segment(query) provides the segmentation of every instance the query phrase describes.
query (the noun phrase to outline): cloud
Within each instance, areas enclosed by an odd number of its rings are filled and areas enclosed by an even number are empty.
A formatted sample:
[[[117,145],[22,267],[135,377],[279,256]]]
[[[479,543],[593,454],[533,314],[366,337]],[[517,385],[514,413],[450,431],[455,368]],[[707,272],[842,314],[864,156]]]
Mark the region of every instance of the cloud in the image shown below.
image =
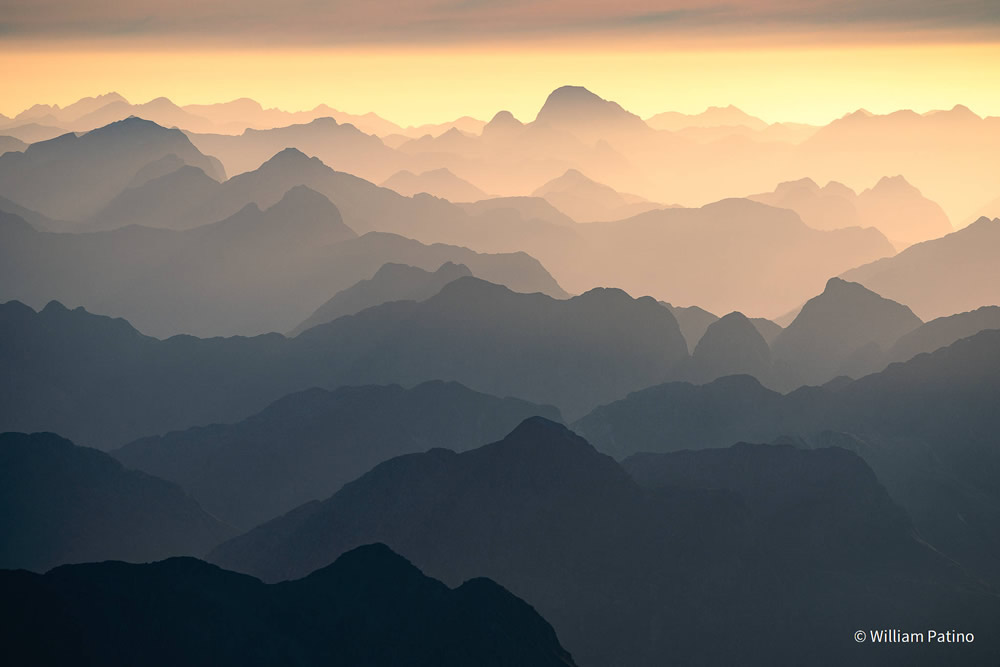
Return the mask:
[[[334,45],[338,44],[455,41],[603,33],[672,33],[710,31],[757,33],[796,31],[968,32],[1000,37],[1000,3],[995,0],[620,0],[373,0],[364,1],[328,0],[207,0],[0,0],[0,39],[158,39],[247,45],[247,39],[260,44]]]

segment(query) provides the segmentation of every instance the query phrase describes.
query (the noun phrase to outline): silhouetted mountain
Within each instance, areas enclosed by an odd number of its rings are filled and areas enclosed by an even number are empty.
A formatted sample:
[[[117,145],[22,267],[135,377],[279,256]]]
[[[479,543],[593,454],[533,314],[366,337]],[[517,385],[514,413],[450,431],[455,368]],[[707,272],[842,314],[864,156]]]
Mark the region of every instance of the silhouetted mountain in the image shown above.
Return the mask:
[[[494,216],[499,216],[509,211],[514,211],[525,221],[538,220],[548,224],[566,226],[574,225],[575,221],[571,218],[557,209],[545,199],[538,197],[496,197],[473,202],[459,203],[460,208],[473,215],[485,217]]]
[[[585,222],[619,220],[633,216],[643,212],[665,207],[633,195],[619,193],[612,188],[590,179],[576,169],[570,169],[561,176],[542,185],[532,193],[533,197],[544,198],[556,208],[577,221]]]
[[[483,252],[521,252],[528,248],[538,246],[540,241],[565,243],[567,232],[559,227],[523,220],[519,213],[513,211],[474,218],[463,208],[441,199],[426,195],[407,197],[347,173],[335,171],[316,158],[310,158],[291,147],[276,154],[256,170],[238,175],[223,183],[217,195],[208,202],[189,211],[186,218],[203,223],[213,222],[233,214],[251,202],[265,209],[276,201],[292,186],[305,185],[323,194],[337,205],[347,225],[359,233],[374,231],[397,233],[424,243],[445,243],[459,245]],[[566,295],[556,285],[539,289],[555,295]]]
[[[0,215],[0,225],[7,224],[12,224],[17,225],[17,223],[12,221],[12,216],[20,219],[30,224],[34,229],[43,231],[48,230],[58,223],[41,214],[26,208],[4,197],[0,197],[0,214],[8,214],[6,215]]]
[[[995,261],[1000,248],[1000,219],[981,218],[975,223],[941,238],[913,245],[894,257],[888,257],[843,273],[842,277],[847,280],[858,282],[886,297],[907,304],[922,318],[930,319],[975,309],[981,306],[1000,304],[1000,263]]]
[[[178,128],[199,131],[207,131],[212,127],[212,123],[186,111],[165,97],[159,97],[144,103],[132,104],[122,98],[99,107],[70,121],[63,121],[59,123],[77,131],[88,131],[135,116],[147,119],[163,127]]]
[[[677,320],[681,331],[687,343],[689,349],[692,353],[708,327],[708,326],[719,319],[716,315],[696,306],[684,307],[675,306],[662,300],[660,304],[670,310]]]
[[[416,174],[406,170],[399,171],[382,183],[382,187],[391,189],[405,196],[411,196],[424,192],[454,202],[474,202],[488,198],[487,194],[471,183],[457,176],[445,167]]]
[[[723,376],[744,374],[753,376],[767,383],[772,375],[770,350],[768,344],[751,321],[743,313],[733,312],[710,324],[694,349],[688,374],[689,379],[697,383],[705,383]]]
[[[619,290],[596,290],[563,302],[541,294],[522,294],[467,276],[451,282],[435,296],[423,302],[404,301],[389,303],[312,328],[291,340],[278,335],[204,339],[179,335],[162,341],[141,335],[126,322],[69,310],[54,301],[38,314],[17,301],[0,306],[0,358],[6,408],[0,412],[0,430],[57,431],[82,443],[111,448],[144,436],[197,425],[243,420],[284,395],[312,387],[398,383],[406,386],[433,379],[455,380],[479,391],[555,405],[566,413],[578,416],[595,406],[667,378],[669,370],[688,355],[672,315],[649,298],[634,300]],[[205,233],[204,254],[213,255],[217,235]],[[232,259],[247,262],[247,270],[258,267],[251,253]],[[270,232],[266,226],[260,231],[264,246]]]
[[[760,334],[768,344],[770,346],[783,330],[781,326],[775,322],[766,318],[757,317],[749,319]]]
[[[877,227],[892,241],[901,242],[905,245],[940,237],[952,232],[953,228],[947,216],[938,204],[922,196],[921,192],[906,181],[902,175],[892,177],[884,177],[872,188],[866,190],[859,195],[857,200],[861,214],[866,223]]]
[[[326,323],[347,315],[352,315],[368,308],[392,301],[422,301],[436,294],[447,284],[460,277],[473,275],[466,266],[447,262],[433,272],[406,265],[389,263],[382,266],[371,279],[364,280],[338,293],[288,334],[294,336],[314,326]]]
[[[725,107],[710,106],[705,111],[698,114],[685,114],[677,112],[666,112],[654,115],[646,120],[647,125],[658,130],[676,131],[692,127],[724,127],[743,126],[755,130],[763,130],[768,126],[767,122],[748,114],[732,105]]]
[[[187,213],[194,207],[202,205],[218,194],[222,186],[198,167],[185,165],[165,174],[127,188],[119,194],[100,211],[94,215],[89,228],[96,230],[111,230],[131,224],[170,229],[188,229],[197,225],[197,221],[188,217]],[[137,175],[140,182],[144,175]]]
[[[669,369],[687,357],[686,346],[673,316],[650,298],[633,299],[620,290],[599,288],[567,300],[557,300],[542,294],[521,294],[477,278],[463,277],[448,283],[437,295],[423,302],[393,302],[305,331],[293,340],[305,347],[324,345],[337,350],[335,340],[366,341],[367,348],[354,348],[345,370],[353,383],[364,382],[409,384],[433,378],[459,381],[475,389],[500,396],[512,395],[538,403],[553,404],[568,414],[578,414],[601,402],[601,396],[618,396],[666,377]]]
[[[942,236],[952,231],[951,223],[940,206],[926,198],[901,176],[881,178],[875,186],[866,190],[859,195],[845,185],[832,181],[822,188],[809,178],[779,184],[774,192],[752,195],[751,199],[774,206],[795,210],[809,226],[819,229],[836,229],[854,226],[876,227],[892,241],[902,246]]]
[[[643,488],[667,491],[708,489],[738,495],[752,515],[754,528],[771,548],[777,549],[796,561],[817,564],[827,562],[836,567],[865,567],[877,560],[889,544],[912,530],[909,518],[889,497],[864,460],[854,453],[840,448],[801,449],[786,445],[778,446],[741,443],[725,449],[684,450],[675,452],[635,454],[623,461],[622,466]]]
[[[798,173],[810,173],[822,178],[863,183],[874,182],[888,174],[904,173],[929,198],[938,203],[953,216],[966,213],[972,203],[984,201],[995,195],[996,179],[992,177],[992,158],[1000,148],[1000,117],[981,118],[964,106],[957,105],[951,110],[922,114],[904,109],[884,115],[871,114],[862,110],[837,119],[819,130],[799,147],[796,161],[805,168]]]
[[[799,180],[780,183],[773,192],[751,195],[749,199],[781,208],[787,208],[795,211],[807,225],[816,229],[830,230],[856,226],[874,226],[872,222],[863,222],[859,211],[856,192],[837,182],[831,182],[822,188],[810,178],[804,178]]]
[[[906,361],[921,353],[934,351],[942,347],[946,347],[963,338],[969,337],[981,331],[991,329],[1000,329],[1000,306],[985,306],[973,311],[935,319],[900,337],[887,352],[887,361],[891,362]]]
[[[371,234],[352,240],[335,206],[316,193],[294,186],[266,206],[245,205],[222,222],[180,232],[131,227],[95,234],[40,234],[0,212],[0,299],[19,299],[38,308],[53,299],[130,319],[143,332],[161,336],[183,333],[203,335],[255,334],[270,331],[287,331],[303,321],[335,293],[373,275],[386,262],[396,262],[434,271],[447,261],[465,264],[476,275],[527,292],[542,291],[561,297],[566,295],[539,263],[525,254],[484,255],[450,245],[429,246],[388,234]],[[170,188],[157,192],[157,183],[187,176],[176,174],[152,181],[136,191],[151,188],[170,212]],[[295,206],[280,203],[298,192]]]
[[[519,132],[524,129],[524,124],[516,118],[509,111],[503,110],[496,113],[492,119],[484,126],[481,133],[484,139],[495,140],[504,140]]]
[[[783,396],[765,389],[750,377],[729,377],[701,387],[676,382],[637,392],[622,401],[598,408],[573,425],[601,450],[622,457],[638,452],[714,447],[743,440],[772,441],[783,436],[797,436],[812,444],[848,446],[865,458],[886,485],[891,496],[909,511],[922,537],[937,548],[995,581],[1000,580],[1000,486],[1000,455],[994,445],[1000,422],[994,403],[1000,388],[1000,331],[985,331],[932,353],[923,354],[856,381],[843,381],[825,388],[805,388]]]
[[[975,214],[962,222],[966,225],[970,224],[981,218],[985,218],[989,219],[1000,218],[1000,198],[999,196],[977,210]],[[956,224],[956,227],[962,228],[963,224]]]
[[[847,452],[801,452],[786,448],[737,448],[734,453],[751,461],[723,478],[701,475],[705,482],[644,491],[615,462],[563,427],[532,417],[499,442],[460,454],[439,449],[386,461],[324,502],[308,504],[220,547],[210,556],[215,562],[273,580],[287,578],[372,539],[385,542],[430,574],[448,582],[465,580],[473,570],[486,574],[514,592],[525,591],[581,664],[731,664],[751,655],[779,664],[811,664],[823,660],[876,663],[841,638],[874,621],[927,624],[943,603],[978,631],[986,631],[1000,614],[1000,600],[952,569],[949,563],[915,539],[905,515],[889,500],[867,465]],[[765,477],[770,470],[804,470],[827,484],[794,483],[783,490]],[[697,467],[711,472],[714,458],[697,452]],[[986,659],[997,649],[988,646],[980,656]]]
[[[488,579],[475,578],[454,589],[425,576],[405,559],[378,543],[347,552],[333,563],[300,580],[271,586],[188,557],[141,565],[111,562],[61,567],[42,576],[23,572],[0,571],[0,616],[7,630],[4,650],[13,656],[30,656],[33,664],[74,664],[87,666],[209,664],[223,666],[267,664],[382,666],[513,666],[565,667],[574,664],[549,625],[530,606]]]
[[[382,136],[388,134],[403,131],[399,126],[370,112],[362,115],[354,115],[339,111],[323,104],[306,111],[290,112],[275,108],[264,109],[257,101],[246,98],[241,98],[224,103],[201,105],[185,105],[183,109],[199,117],[209,120],[215,124],[214,131],[230,134],[238,134],[249,128],[258,129],[280,128],[296,124],[309,123],[320,118],[333,118],[339,123],[353,125],[364,133]]]
[[[64,128],[45,125],[37,123],[26,123],[24,124],[7,126],[2,129],[3,134],[14,138],[28,144],[50,140],[61,136],[67,134],[68,130]]]
[[[651,134],[652,130],[637,116],[625,110],[617,103],[603,99],[583,87],[573,86],[564,86],[552,91],[536,116],[535,123],[569,131],[585,142],[592,142],[609,139],[624,134]]]
[[[511,398],[502,399],[474,392],[458,384],[433,381],[406,390],[396,385],[341,388],[334,391],[312,389],[285,397],[256,415],[236,424],[201,427],[138,440],[113,453],[125,465],[177,483],[214,515],[244,530],[285,513],[303,503],[328,497],[342,486],[388,458],[443,446],[458,451],[500,438],[529,416],[540,415],[559,421],[558,410]]]
[[[0,155],[10,151],[18,152],[22,152],[27,148],[28,144],[21,140],[11,136],[0,136]]]
[[[4,536],[0,550],[0,567],[44,571],[61,564],[111,559],[143,561],[178,555],[202,554],[236,532],[201,509],[198,504],[173,484],[126,468],[103,452],[78,446],[51,433],[4,433],[0,435],[0,528]]]
[[[920,326],[922,322],[908,307],[882,297],[859,284],[831,277],[822,294],[808,301],[794,320],[774,341],[773,350],[781,385],[790,388],[804,384],[820,384],[839,375],[857,376],[877,369],[881,356],[896,340]],[[870,358],[877,368],[871,368]]]
[[[577,292],[598,280],[636,294],[647,294],[676,303],[696,304],[710,312],[729,312],[736,310],[766,315],[783,313],[820,291],[828,278],[867,258],[891,255],[895,251],[882,234],[874,229],[815,230],[805,225],[794,212],[742,199],[727,199],[696,209],[675,208],[647,212],[626,220],[582,225],[574,228],[583,243],[563,248],[529,248],[559,280],[566,289]]]
[[[176,171],[187,165],[181,158],[174,154],[168,154],[147,164],[138,170],[130,182],[128,188],[134,188],[144,185],[152,180]]]
[[[313,119],[308,123],[270,129],[247,129],[238,135],[188,133],[189,138],[198,149],[219,158],[225,166],[227,173],[235,175],[256,169],[277,153],[288,148],[294,148],[308,155],[317,157],[332,168],[379,182],[399,169],[401,158],[395,151],[385,146],[379,138],[365,133],[350,124],[341,124],[331,117]]]
[[[143,166],[172,153],[218,180],[225,176],[218,162],[200,153],[180,131],[167,129],[139,118],[129,118],[79,136],[69,134],[47,141],[32,144],[24,153],[8,153],[0,157],[0,194],[20,204],[50,217],[67,220],[83,220],[94,214],[128,186],[135,173]]]

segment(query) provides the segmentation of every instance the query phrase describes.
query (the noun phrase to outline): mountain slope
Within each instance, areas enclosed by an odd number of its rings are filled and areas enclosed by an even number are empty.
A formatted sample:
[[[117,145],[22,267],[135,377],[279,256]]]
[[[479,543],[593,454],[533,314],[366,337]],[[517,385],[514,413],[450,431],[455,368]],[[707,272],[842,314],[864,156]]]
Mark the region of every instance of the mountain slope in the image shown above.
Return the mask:
[[[596,290],[563,302],[540,294],[522,294],[468,276],[451,282],[435,296],[420,303],[405,301],[388,303],[312,328],[291,340],[274,333],[255,337],[203,338],[178,335],[162,341],[141,335],[125,321],[92,315],[81,308],[71,311],[54,301],[39,313],[16,301],[0,306],[0,390],[5,408],[0,414],[0,430],[61,432],[78,442],[110,448],[141,437],[196,425],[241,421],[286,394],[312,387],[395,383],[407,386],[433,379],[454,380],[478,391],[554,405],[566,413],[579,415],[598,405],[667,378],[669,369],[688,356],[685,344],[671,314],[649,298],[634,300],[618,290]]]
[[[804,384],[820,384],[838,375],[858,376],[857,369],[863,372],[871,367],[870,359],[877,366],[883,352],[902,336],[923,324],[908,307],[882,297],[859,284],[831,277],[822,294],[808,301],[794,320],[774,341],[773,350],[782,384],[790,388]]]
[[[740,440],[773,441],[787,435],[803,445],[851,447],[870,464],[895,499],[910,513],[923,539],[991,581],[1000,581],[1000,486],[1000,454],[994,444],[1000,426],[994,404],[1000,388],[1000,331],[984,331],[929,354],[922,354],[859,380],[842,382],[823,388],[804,388],[783,396],[763,388],[750,377],[728,377],[698,388],[684,383],[665,384],[635,393],[621,401],[600,407],[573,425],[603,451],[622,457],[637,453],[723,446]]]
[[[533,192],[531,196],[543,198],[555,207],[578,222],[621,220],[647,211],[665,207],[633,195],[619,193],[610,187],[590,179],[576,169],[570,169],[561,176],[545,183]]]
[[[447,284],[460,277],[473,275],[465,265],[446,262],[433,272],[401,264],[388,263],[382,266],[371,279],[364,280],[336,294],[293,330],[290,334],[294,336],[309,328],[332,321],[346,315],[352,315],[362,310],[388,302],[404,300],[422,301],[436,294]]]
[[[841,276],[846,280],[858,282],[886,297],[907,304],[922,318],[930,319],[975,309],[985,305],[1000,305],[1000,265],[995,260],[1000,248],[1000,219],[979,218],[975,223],[941,238],[917,244],[908,248],[894,257],[888,257],[845,272]]]
[[[905,515],[890,501],[866,464],[850,452],[761,447],[737,449],[745,461],[721,487],[715,479],[690,475],[688,485],[644,490],[619,465],[561,426],[533,417],[498,442],[459,454],[443,449],[388,460],[322,503],[311,503],[218,548],[211,560],[273,580],[290,577],[368,540],[381,540],[445,582],[461,581],[478,569],[514,592],[526,592],[581,664],[733,663],[749,654],[780,664],[856,661],[872,665],[878,662],[835,636],[881,617],[897,622],[926,623],[936,604],[948,604],[958,617],[984,631],[1000,614],[1000,601],[952,570],[947,562],[914,539]],[[802,483],[783,488],[767,471],[809,471],[818,484]],[[697,452],[697,467],[710,471],[714,465],[707,453]]]
[[[398,171],[380,185],[393,190],[405,196],[413,196],[422,192],[454,202],[474,202],[488,198],[487,194],[471,183],[457,176],[445,167],[416,174],[407,170]]]
[[[61,234],[35,232],[16,217],[0,212],[0,300],[17,299],[39,308],[52,299],[127,318],[143,331],[160,337],[181,333],[204,335],[249,335],[272,331],[287,331],[299,324],[335,293],[373,275],[384,263],[401,263],[432,271],[446,262],[466,265],[476,275],[527,292],[539,291],[562,297],[567,295],[538,262],[524,253],[488,255],[453,246],[424,244],[393,235],[372,233],[356,239],[346,227],[338,206],[307,188],[293,186],[265,206],[246,204],[218,223],[181,231],[130,226],[103,233]],[[167,190],[163,201],[172,199]]]
[[[0,568],[22,568],[42,572],[58,565],[109,559],[139,561],[153,560],[178,555],[199,555],[235,533],[233,529],[202,510],[197,503],[170,482],[125,468],[106,454],[76,445],[51,433],[5,433],[0,436],[0,528],[4,536],[0,551]]]
[[[32,144],[24,153],[8,153],[0,157],[0,194],[28,208],[53,218],[65,220],[82,220],[91,216],[126,188],[135,173],[143,166],[166,155],[172,154],[219,180],[225,176],[217,162],[199,152],[180,131],[165,128],[140,118],[127,118],[79,136],[68,134],[50,140]]]
[[[245,530],[284,513],[305,502],[324,498],[387,458],[440,446],[458,450],[501,438],[523,420],[535,414],[559,420],[558,410],[510,398],[502,399],[474,392],[456,383],[434,381],[405,390],[398,386],[345,387],[332,391],[311,389],[284,397],[261,412],[237,424],[218,424],[138,440],[112,453],[123,464],[179,484],[214,515]]]
[[[0,571],[0,615],[5,627],[18,629],[7,637],[6,648],[10,655],[31,655],[37,664],[143,665],[213,664],[218,666],[261,664],[458,666],[462,665],[563,667],[574,664],[549,625],[531,607],[488,579],[473,579],[452,590],[421,573],[418,569],[383,545],[375,544],[357,548],[303,579],[271,586],[188,557],[141,565],[112,562],[61,567],[42,576],[21,572]]]

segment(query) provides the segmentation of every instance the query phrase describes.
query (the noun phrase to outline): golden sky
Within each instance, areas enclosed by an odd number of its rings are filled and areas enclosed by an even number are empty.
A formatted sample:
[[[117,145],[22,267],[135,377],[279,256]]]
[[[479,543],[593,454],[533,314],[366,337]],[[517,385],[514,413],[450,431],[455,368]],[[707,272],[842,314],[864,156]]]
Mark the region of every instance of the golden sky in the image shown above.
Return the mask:
[[[487,119],[502,108],[530,121],[550,90],[565,84],[582,85],[644,117],[666,110],[697,112],[710,105],[735,105],[766,120],[823,123],[861,107],[877,113],[906,108],[922,111],[964,104],[982,115],[1000,115],[1000,3],[995,0],[666,0],[396,0],[365,2],[301,0],[176,0],[167,4],[159,0],[5,0],[0,15],[0,113],[12,115],[39,101],[64,105],[83,97],[117,90],[135,104],[164,95],[179,104],[220,102],[244,96],[291,111],[323,103],[352,114],[373,111],[402,125],[444,121],[465,114]]]

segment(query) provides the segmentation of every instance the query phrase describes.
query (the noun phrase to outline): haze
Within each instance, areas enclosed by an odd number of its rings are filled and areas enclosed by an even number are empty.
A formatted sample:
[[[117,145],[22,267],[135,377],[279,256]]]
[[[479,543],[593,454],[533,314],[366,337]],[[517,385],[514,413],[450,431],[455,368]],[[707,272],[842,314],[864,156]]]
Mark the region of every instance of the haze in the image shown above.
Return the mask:
[[[995,2],[724,0],[314,2],[7,0],[0,11],[0,633],[6,665],[399,667],[591,667],[1000,664],[1000,170],[1000,10]]]

